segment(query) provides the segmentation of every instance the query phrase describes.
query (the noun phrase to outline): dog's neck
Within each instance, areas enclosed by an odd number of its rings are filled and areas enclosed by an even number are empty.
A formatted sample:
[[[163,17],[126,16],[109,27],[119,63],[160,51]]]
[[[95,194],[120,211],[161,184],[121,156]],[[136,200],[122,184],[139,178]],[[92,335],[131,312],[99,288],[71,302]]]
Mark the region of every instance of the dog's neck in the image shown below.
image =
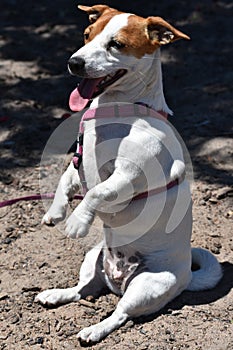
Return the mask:
[[[102,104],[116,102],[121,103],[133,103],[140,102],[145,104],[157,111],[163,111],[171,115],[173,114],[166,103],[163,91],[162,72],[160,56],[160,50],[158,50],[152,55],[147,55],[142,59],[138,60],[137,65],[134,65],[120,81],[92,101],[91,106],[95,108]]]

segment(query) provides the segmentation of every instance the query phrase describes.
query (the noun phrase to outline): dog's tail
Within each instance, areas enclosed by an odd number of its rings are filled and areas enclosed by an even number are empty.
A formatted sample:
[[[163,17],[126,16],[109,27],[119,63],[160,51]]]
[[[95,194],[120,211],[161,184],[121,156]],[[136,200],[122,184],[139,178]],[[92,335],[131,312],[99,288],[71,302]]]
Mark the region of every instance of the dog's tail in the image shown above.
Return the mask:
[[[210,289],[215,287],[222,277],[222,269],[218,261],[213,254],[206,250],[201,248],[192,248],[192,265],[197,266],[198,270],[192,271],[192,279],[188,286],[185,290],[194,291],[198,291]]]

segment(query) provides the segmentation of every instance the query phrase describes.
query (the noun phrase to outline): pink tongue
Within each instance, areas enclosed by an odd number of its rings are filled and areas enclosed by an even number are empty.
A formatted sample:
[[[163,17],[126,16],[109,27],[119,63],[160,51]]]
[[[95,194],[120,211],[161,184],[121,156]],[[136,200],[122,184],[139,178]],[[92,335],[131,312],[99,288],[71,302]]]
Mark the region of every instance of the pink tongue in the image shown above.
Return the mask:
[[[69,106],[72,111],[80,111],[85,108],[85,107],[89,101],[92,97],[95,91],[98,84],[103,78],[89,79],[84,78],[81,82],[78,87],[74,90],[72,92],[69,99]]]

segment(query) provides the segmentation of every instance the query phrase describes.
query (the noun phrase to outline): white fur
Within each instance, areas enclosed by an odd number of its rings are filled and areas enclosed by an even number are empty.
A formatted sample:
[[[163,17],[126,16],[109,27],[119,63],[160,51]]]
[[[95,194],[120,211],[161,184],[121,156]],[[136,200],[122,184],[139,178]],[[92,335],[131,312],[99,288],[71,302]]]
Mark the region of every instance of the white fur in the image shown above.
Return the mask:
[[[198,265],[202,268],[192,273],[192,279],[187,288],[185,289],[192,291],[196,291],[214,288],[217,280],[218,281],[222,278],[222,270],[215,256],[208,251],[203,249],[197,248],[192,248],[192,262]]]
[[[66,221],[66,236],[79,238],[87,234],[96,214],[104,221],[105,240],[87,254],[80,270],[80,281],[76,287],[65,289],[53,289],[42,292],[35,299],[43,304],[54,305],[78,300],[90,294],[97,298],[106,285],[115,292],[123,295],[112,315],[99,323],[81,330],[77,336],[82,340],[88,342],[100,340],[122,324],[129,318],[156,312],[185,289],[200,290],[214,287],[222,276],[220,264],[209,252],[199,249],[191,250],[190,243],[192,227],[192,207],[189,185],[186,180],[176,187],[148,198],[130,202],[132,196],[150,189],[156,189],[181,176],[184,170],[184,163],[182,149],[170,125],[155,118],[139,118],[131,117],[102,119],[86,121],[85,126],[83,165],[89,190],[84,199]],[[92,105],[97,107],[101,103],[116,101],[125,102],[145,102],[155,109],[169,112],[163,95],[160,56],[159,50],[152,55],[146,55],[140,60],[130,56],[126,57],[113,51],[109,56],[106,52],[104,45],[109,36],[127,24],[128,13],[113,17],[100,35],[73,55],[85,57],[89,75],[101,76],[118,69],[127,67],[128,73],[104,93],[93,101]],[[103,269],[103,257],[105,246],[114,248],[121,247],[126,258],[139,252],[143,263],[128,282],[127,288],[123,293]],[[56,222],[64,218],[68,201],[81,186],[77,171],[71,164],[62,177],[52,206],[43,218],[43,223]],[[200,266],[200,270],[191,273],[191,257]],[[118,126],[114,136],[110,137],[116,121]],[[125,130],[126,125],[130,129],[125,137]],[[116,271],[110,262],[110,267],[115,275]]]

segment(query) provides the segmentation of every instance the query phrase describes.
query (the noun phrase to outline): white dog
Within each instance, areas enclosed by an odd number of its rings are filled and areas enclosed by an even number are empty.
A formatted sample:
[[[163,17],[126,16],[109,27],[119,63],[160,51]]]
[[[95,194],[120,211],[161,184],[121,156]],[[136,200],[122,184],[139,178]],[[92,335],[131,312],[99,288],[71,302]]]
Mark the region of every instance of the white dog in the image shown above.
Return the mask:
[[[182,148],[165,116],[172,113],[166,104],[163,92],[160,56],[160,46],[188,36],[176,29],[159,17],[142,18],[133,14],[123,13],[104,5],[97,5],[92,7],[78,6],[88,14],[91,25],[84,31],[85,45],[72,55],[68,63],[70,72],[84,78],[77,89],[72,92],[70,99],[70,107],[76,111],[82,110],[91,98],[91,110],[85,113],[80,128],[84,135],[84,143],[78,145],[78,152],[83,154],[82,162],[77,172],[72,162],[60,180],[53,204],[43,218],[43,223],[48,224],[55,223],[65,218],[68,202],[80,188],[82,181],[86,192],[85,197],[66,222],[66,235],[75,238],[86,236],[96,214],[103,220],[104,240],[87,254],[80,271],[80,282],[74,288],[46,290],[37,296],[35,300],[47,305],[54,305],[76,301],[89,295],[98,296],[106,285],[114,292],[122,296],[113,314],[98,324],[85,328],[78,333],[78,337],[84,342],[94,342],[98,341],[123,324],[127,319],[156,312],[184,290],[202,290],[212,288],[216,285],[222,276],[221,267],[213,255],[207,251],[199,248],[191,249],[190,240],[192,227],[191,198],[189,185],[185,177],[185,169]],[[195,272],[190,271],[192,262],[199,267]]]

